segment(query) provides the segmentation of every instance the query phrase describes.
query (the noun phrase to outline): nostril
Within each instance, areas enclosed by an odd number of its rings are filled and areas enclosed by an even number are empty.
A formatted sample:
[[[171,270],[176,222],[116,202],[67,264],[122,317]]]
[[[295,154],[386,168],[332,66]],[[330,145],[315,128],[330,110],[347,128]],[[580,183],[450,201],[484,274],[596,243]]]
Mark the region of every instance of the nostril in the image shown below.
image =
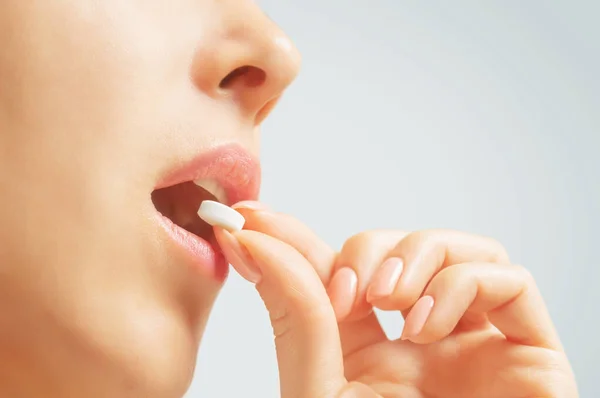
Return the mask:
[[[260,86],[266,81],[266,73],[262,69],[251,66],[244,66],[235,69],[231,72],[220,82],[219,87],[222,89],[227,89],[239,82],[246,88],[252,88]]]

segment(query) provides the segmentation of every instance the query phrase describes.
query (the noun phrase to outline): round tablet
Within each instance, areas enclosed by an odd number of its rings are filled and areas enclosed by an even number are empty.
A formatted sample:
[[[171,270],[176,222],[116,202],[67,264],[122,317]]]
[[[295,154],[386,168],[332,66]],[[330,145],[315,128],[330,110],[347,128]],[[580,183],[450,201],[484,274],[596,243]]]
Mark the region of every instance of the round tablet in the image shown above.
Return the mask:
[[[244,217],[237,211],[221,203],[214,201],[207,200],[202,202],[198,213],[199,217],[211,226],[217,226],[232,232],[241,230],[245,223]]]

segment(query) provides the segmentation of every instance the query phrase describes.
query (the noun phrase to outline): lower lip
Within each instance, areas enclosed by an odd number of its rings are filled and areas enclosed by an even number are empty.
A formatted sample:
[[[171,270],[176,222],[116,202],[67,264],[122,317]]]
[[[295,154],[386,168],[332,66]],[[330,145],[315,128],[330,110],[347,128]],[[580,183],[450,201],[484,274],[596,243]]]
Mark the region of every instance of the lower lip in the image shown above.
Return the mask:
[[[159,223],[171,238],[180,248],[184,249],[185,253],[191,259],[191,263],[194,269],[216,281],[222,283],[226,280],[229,270],[229,265],[222,253],[212,244],[180,227],[167,218],[158,213],[157,215]]]

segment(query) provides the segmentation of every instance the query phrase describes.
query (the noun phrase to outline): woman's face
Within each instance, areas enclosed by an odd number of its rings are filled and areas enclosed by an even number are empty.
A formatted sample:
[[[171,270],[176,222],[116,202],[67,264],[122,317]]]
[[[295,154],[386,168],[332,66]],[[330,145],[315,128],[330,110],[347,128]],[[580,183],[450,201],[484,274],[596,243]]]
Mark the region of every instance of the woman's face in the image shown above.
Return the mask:
[[[229,203],[257,197],[259,187],[258,126],[299,70],[299,56],[287,37],[248,0],[32,0],[3,0],[0,9],[0,248],[0,381],[7,396],[51,396],[121,397],[181,397],[191,380],[198,345],[215,298],[225,278],[227,264],[210,243],[212,232],[194,215],[201,201],[212,196],[189,181],[200,178],[214,196]]]

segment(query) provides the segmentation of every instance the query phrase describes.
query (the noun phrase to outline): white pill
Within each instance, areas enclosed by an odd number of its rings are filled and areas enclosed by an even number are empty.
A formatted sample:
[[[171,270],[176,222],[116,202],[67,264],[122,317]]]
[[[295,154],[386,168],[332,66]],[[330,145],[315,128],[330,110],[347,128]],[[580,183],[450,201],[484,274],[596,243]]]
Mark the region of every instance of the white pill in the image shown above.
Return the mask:
[[[214,201],[206,200],[201,203],[200,209],[198,211],[199,217],[211,226],[218,226],[231,232],[236,231],[240,231],[243,227],[245,223],[244,217],[237,211],[221,203]]]

